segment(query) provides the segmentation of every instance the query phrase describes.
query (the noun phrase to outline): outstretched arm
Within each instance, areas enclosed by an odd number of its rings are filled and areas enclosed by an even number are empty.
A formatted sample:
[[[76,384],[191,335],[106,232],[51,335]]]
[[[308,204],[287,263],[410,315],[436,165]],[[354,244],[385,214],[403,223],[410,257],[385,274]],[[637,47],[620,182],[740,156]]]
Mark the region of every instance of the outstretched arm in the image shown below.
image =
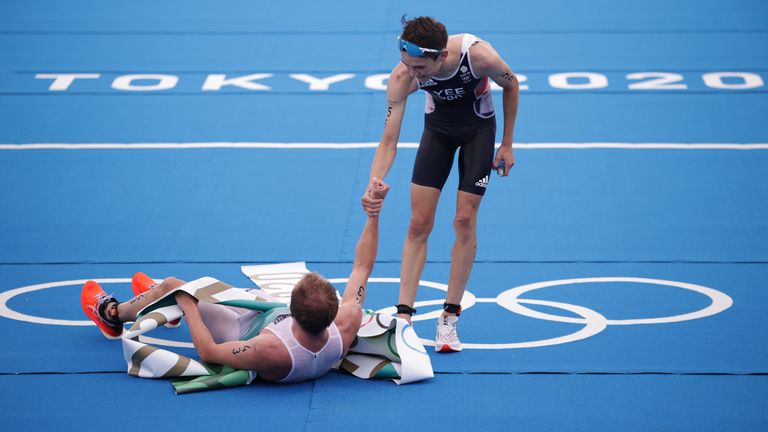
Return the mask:
[[[383,133],[372,162],[370,174],[371,179],[376,178],[383,180],[394,162],[403,118],[405,112],[407,97],[418,89],[416,82],[402,63],[398,63],[391,73],[388,83],[386,96],[387,104]],[[377,199],[367,193],[362,196],[361,204],[364,210],[368,215],[376,216],[380,210],[383,200]]]
[[[365,226],[356,246],[354,264],[344,292],[339,312],[335,321],[340,330],[346,351],[358,331],[362,313],[362,306],[365,298],[367,282],[373,269],[378,247],[378,216],[368,216]],[[375,198],[383,200],[389,190],[389,186],[378,178],[373,178],[366,192]]]

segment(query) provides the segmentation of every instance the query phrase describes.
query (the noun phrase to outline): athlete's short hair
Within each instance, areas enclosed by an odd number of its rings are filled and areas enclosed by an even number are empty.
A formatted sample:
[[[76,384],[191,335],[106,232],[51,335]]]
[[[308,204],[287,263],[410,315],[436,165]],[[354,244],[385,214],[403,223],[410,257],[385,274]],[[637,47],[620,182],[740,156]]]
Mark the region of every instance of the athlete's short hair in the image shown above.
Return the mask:
[[[297,283],[292,292],[290,306],[291,315],[301,328],[314,335],[321,334],[334,320],[338,311],[339,303],[335,288],[330,282],[317,273],[313,272],[306,275]]]
[[[403,31],[400,37],[404,40],[412,43],[420,47],[441,50],[446,48],[448,41],[448,34],[445,26],[431,17],[416,17],[409,20],[403,15],[401,22],[403,26]],[[426,52],[423,57],[435,60],[439,57],[440,53],[436,53]]]

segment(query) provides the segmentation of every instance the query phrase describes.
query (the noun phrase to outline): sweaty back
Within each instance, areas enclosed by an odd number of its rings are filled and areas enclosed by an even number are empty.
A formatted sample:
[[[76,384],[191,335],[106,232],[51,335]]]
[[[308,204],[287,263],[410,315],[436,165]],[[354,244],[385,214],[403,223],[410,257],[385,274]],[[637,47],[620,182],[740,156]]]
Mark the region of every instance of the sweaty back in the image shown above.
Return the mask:
[[[343,349],[342,339],[339,330],[333,322],[328,328],[329,334],[327,342],[318,352],[312,352],[300,344],[293,334],[292,330],[293,318],[288,313],[278,316],[263,329],[269,330],[277,336],[286,347],[290,354],[292,363],[292,368],[288,375],[279,382],[294,383],[316,378],[323,375],[342,359]]]

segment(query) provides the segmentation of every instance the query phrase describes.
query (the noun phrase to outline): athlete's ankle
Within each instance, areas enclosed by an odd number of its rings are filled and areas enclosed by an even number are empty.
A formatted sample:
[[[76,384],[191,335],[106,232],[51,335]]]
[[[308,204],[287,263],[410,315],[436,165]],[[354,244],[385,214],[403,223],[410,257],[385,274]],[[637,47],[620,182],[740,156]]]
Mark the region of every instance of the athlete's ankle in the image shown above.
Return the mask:
[[[111,315],[108,319],[113,319],[117,322],[121,324],[128,321],[134,321],[127,317],[128,311],[125,310],[128,303],[121,303],[115,300],[116,306],[109,305],[104,312],[105,315],[112,313],[110,307],[114,308],[114,315]]]
[[[461,305],[457,303],[451,303],[445,302],[443,305],[443,311],[441,317],[450,316],[456,316],[456,317],[460,316],[462,309]]]
[[[408,314],[397,314],[397,318],[401,318],[405,320],[410,324],[411,324],[412,316]]]

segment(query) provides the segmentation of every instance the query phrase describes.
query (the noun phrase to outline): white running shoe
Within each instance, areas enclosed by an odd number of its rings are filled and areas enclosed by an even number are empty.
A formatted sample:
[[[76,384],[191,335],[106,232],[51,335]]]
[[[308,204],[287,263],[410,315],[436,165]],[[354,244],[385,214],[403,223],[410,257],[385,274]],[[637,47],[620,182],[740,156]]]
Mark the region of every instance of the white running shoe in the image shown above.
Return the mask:
[[[458,352],[462,350],[462,345],[458,338],[456,331],[456,323],[458,320],[458,316],[447,315],[438,318],[436,330],[436,341],[435,350],[438,352]]]

